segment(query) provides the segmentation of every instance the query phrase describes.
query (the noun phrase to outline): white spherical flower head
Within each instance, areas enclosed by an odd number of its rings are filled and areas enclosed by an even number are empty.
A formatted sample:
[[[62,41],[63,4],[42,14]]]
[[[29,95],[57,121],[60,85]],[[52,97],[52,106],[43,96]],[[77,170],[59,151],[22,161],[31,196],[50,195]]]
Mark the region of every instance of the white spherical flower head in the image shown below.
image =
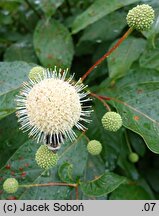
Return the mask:
[[[46,79],[35,85],[28,94],[26,104],[26,108],[28,112],[28,116],[30,120],[30,124],[34,126],[35,124],[39,128],[44,132],[48,134],[51,132],[55,133],[62,132],[69,130],[75,125],[76,125],[80,118],[81,113],[81,109],[80,98],[74,87],[67,82],[59,79],[49,78],[51,79]]]
[[[54,71],[45,70],[43,76],[38,76],[36,80],[32,80],[28,83],[24,83],[24,87],[22,91],[20,96],[17,96],[17,115],[22,126],[21,129],[30,130],[29,135],[34,137],[39,142],[43,142],[47,144],[54,144],[54,146],[57,146],[64,141],[65,138],[69,138],[71,141],[75,139],[76,135],[72,128],[75,126],[81,130],[86,130],[82,123],[84,121],[89,123],[89,119],[86,118],[89,117],[92,110],[90,110],[90,106],[84,106],[83,103],[91,99],[87,98],[88,93],[82,92],[86,87],[79,80],[75,85],[72,80],[73,76],[66,80],[67,71],[62,72],[62,70],[57,71],[55,67]]]

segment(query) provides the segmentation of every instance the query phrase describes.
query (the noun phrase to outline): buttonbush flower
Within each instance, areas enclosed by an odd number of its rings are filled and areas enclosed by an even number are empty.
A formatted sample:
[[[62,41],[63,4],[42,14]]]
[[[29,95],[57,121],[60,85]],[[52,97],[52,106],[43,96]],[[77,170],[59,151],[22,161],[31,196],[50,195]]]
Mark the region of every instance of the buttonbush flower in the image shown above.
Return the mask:
[[[38,76],[38,74],[42,76],[43,74],[44,68],[40,66],[36,66],[34,67],[30,70],[29,75],[28,74],[29,79],[33,80],[37,78],[36,77]]]
[[[103,126],[106,130],[115,132],[119,129],[121,128],[122,124],[122,119],[120,115],[121,114],[115,113],[117,112],[108,111],[110,112],[106,112],[102,118],[102,122]]]
[[[141,4],[143,5],[138,5],[129,11],[127,15],[127,22],[129,26],[130,27],[135,29],[139,31],[144,31],[148,30],[151,26],[154,20],[154,16],[155,17],[153,8],[147,4]]]
[[[19,185],[18,181],[14,178],[9,178],[5,180],[3,184],[3,188],[5,192],[6,191],[8,193],[13,193],[17,192]]]
[[[35,159],[38,165],[39,166],[44,169],[48,169],[52,167],[57,165],[58,159],[59,159],[58,154],[55,153],[49,149],[48,148],[46,145],[41,145],[37,151],[35,157]]]
[[[89,123],[90,122],[89,118],[92,111],[90,105],[86,103],[92,99],[86,97],[89,93],[83,90],[88,86],[83,85],[80,79],[76,84],[73,80],[73,76],[66,78],[67,74],[67,70],[62,71],[60,68],[58,72],[55,66],[53,71],[48,69],[44,69],[43,74],[38,74],[37,78],[33,80],[31,79],[23,84],[23,88],[20,93],[16,98],[17,104],[17,111],[16,113],[19,119],[21,125],[21,129],[25,131],[29,131],[29,135],[35,138],[39,142],[50,145],[54,144],[54,147],[59,147],[61,142],[62,144],[67,137],[72,141],[77,137],[73,129],[74,126],[80,130],[84,130],[87,128],[82,124],[85,122]]]
[[[91,140],[91,142],[90,140],[87,146],[87,149],[90,154],[95,155],[99,155],[101,153],[102,149],[102,145],[99,141],[95,140]]]

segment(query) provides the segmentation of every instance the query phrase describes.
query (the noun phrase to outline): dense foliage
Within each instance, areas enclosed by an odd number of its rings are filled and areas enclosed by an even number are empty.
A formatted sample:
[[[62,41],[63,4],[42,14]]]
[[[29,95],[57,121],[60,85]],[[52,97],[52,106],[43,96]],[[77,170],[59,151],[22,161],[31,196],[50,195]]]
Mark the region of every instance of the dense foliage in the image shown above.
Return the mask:
[[[69,186],[28,187],[20,188],[16,193],[11,195],[4,192],[2,187],[4,180],[11,177],[17,179],[20,184],[39,184],[53,182],[64,182],[70,184],[79,183],[79,199],[159,199],[159,110],[159,4],[159,0],[110,0],[9,0],[0,0],[0,7],[0,94],[0,199],[75,199],[75,189]],[[106,111],[106,107],[95,97],[92,102],[94,111],[91,117],[92,121],[88,126],[86,133],[78,132],[77,140],[72,143],[68,141],[62,146],[58,153],[60,157],[57,165],[46,172],[36,164],[35,157],[36,152],[40,145],[28,137],[27,133],[23,133],[19,128],[15,114],[16,109],[15,98],[20,89],[22,82],[28,80],[28,74],[32,67],[38,65],[48,68],[54,68],[55,65],[63,69],[69,68],[69,74],[75,73],[76,81],[127,31],[126,17],[128,10],[140,3],[150,4],[155,9],[155,20],[152,28],[148,31],[139,32],[134,30],[130,36],[100,65],[94,69],[84,82],[91,92],[110,98],[107,102],[113,111],[117,111],[121,115],[123,122],[123,127],[116,132],[109,132],[103,128],[101,120]],[[102,145],[101,154],[92,156],[87,150],[87,144],[90,140],[98,140]],[[131,152],[137,153],[137,158],[132,158]]]

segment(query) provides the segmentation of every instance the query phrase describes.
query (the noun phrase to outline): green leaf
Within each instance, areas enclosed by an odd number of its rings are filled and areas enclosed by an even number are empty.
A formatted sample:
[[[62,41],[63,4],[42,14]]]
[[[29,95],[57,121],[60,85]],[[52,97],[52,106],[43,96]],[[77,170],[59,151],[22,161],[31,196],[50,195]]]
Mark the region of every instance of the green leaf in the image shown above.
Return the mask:
[[[158,185],[159,179],[159,171],[158,167],[153,168],[150,162],[147,166],[146,162],[148,161],[145,161],[144,166],[143,168],[147,169],[146,170],[146,172],[143,171],[145,170],[142,170],[142,174],[146,179],[148,183],[155,192],[159,193],[159,183]],[[155,160],[156,158],[156,163],[158,163],[158,159],[156,156]],[[145,160],[147,159],[145,158],[144,158]]]
[[[153,49],[147,48],[142,55],[139,61],[140,62],[140,66],[144,68],[154,69],[159,71],[159,60],[158,62],[159,56],[159,48]]]
[[[33,66],[33,64],[29,64],[21,61],[17,61],[13,62],[0,62],[0,119],[1,119],[9,115],[14,112],[15,112],[15,96],[18,92],[21,85],[23,81],[27,80],[27,77],[30,70]]]
[[[118,78],[126,74],[130,68],[133,62],[136,61],[144,50],[146,43],[146,42],[144,39],[132,37],[129,37],[109,56],[108,60],[109,76],[112,78]],[[114,43],[113,44],[114,46]]]
[[[29,64],[25,62],[21,61],[17,61],[13,62],[0,62],[0,95],[7,93],[16,89],[21,86],[22,82],[26,80],[28,78],[28,74],[31,69],[34,65],[33,64]]]
[[[29,140],[22,145],[13,155],[6,164],[11,165],[9,170],[5,165],[0,171],[0,178],[4,179],[0,181],[0,190],[2,190],[2,184],[5,179],[10,177],[14,177],[18,180],[20,184],[26,185],[30,184],[54,182],[61,182],[58,176],[58,167],[66,161],[66,162],[74,164],[75,172],[73,172],[73,177],[77,178],[83,175],[84,169],[86,165],[87,158],[86,143],[86,139],[82,133],[74,143],[66,142],[61,148],[59,152],[60,158],[57,167],[53,167],[50,171],[46,173],[43,169],[39,168],[34,160],[36,151],[40,146],[34,141]],[[18,199],[66,199],[70,199],[70,194],[73,188],[66,186],[59,186],[53,187],[47,186],[49,187],[39,187],[25,188],[21,188],[13,195]],[[10,195],[4,192],[3,193],[0,199],[7,199]]]
[[[102,103],[98,101],[94,101],[94,108],[93,106],[94,111],[92,115],[92,121],[90,124],[87,132],[87,136],[88,136],[90,140],[93,139],[99,140],[101,143],[103,148],[102,151],[101,155],[103,160],[104,166],[106,170],[112,171],[120,168],[122,173],[129,178],[134,179],[136,180],[139,176],[137,170],[134,165],[128,159],[129,151],[125,138],[125,130],[120,129],[120,130],[115,133],[114,132],[110,132],[104,129],[101,120],[103,116],[106,112],[106,110]],[[99,159],[98,157],[98,161],[97,163],[97,158],[94,165],[97,170],[96,163],[100,172],[102,168],[103,168],[100,157]],[[91,164],[94,162],[92,161],[89,163]],[[87,172],[91,173],[93,172],[89,171]],[[98,175],[101,174],[98,171]],[[92,178],[94,177],[96,176],[92,176]],[[96,125],[96,127],[93,126]],[[96,172],[95,175],[97,175]]]
[[[100,94],[106,95],[115,98],[109,101],[114,107],[115,107],[122,117],[123,121],[123,125],[127,128],[142,136],[142,137],[146,143],[148,148],[155,153],[159,153],[159,142],[158,144],[159,136],[159,119],[158,102],[157,98],[159,98],[159,77],[155,71],[149,71],[142,69],[137,68],[135,72],[134,71],[123,78],[117,81],[113,87],[113,91],[109,89],[102,90],[103,83]]]
[[[147,145],[150,149],[151,150],[156,153],[159,153],[159,145],[157,140],[159,139],[159,129],[158,131],[159,125],[158,111],[157,100],[154,104],[154,102],[158,96],[159,98],[159,82],[153,82],[151,83],[142,83],[134,85],[131,85],[122,89],[122,90],[126,92],[121,92],[121,96],[117,98],[125,103],[116,103],[116,107],[119,112],[122,116],[124,123],[124,125],[128,128],[141,135],[147,144]],[[143,93],[139,93],[134,99],[134,92],[136,92],[139,91]],[[129,98],[127,97],[128,95],[126,94],[129,94]],[[143,104],[145,105],[140,105]]]
[[[15,97],[18,93],[20,91],[17,89],[12,91],[11,91],[6,94],[2,94],[0,97],[0,119],[2,119],[7,116],[15,112],[16,108]]]
[[[114,190],[110,196],[110,200],[151,200],[151,196],[145,191],[142,187],[138,185],[124,184],[125,185],[120,185],[115,191]]]
[[[96,156],[92,156],[91,154],[88,155],[87,166],[86,164],[84,175],[82,179],[83,179],[83,182],[87,181],[91,181],[91,180],[96,178],[98,176],[102,175],[105,171],[105,163],[101,156],[100,155]],[[83,200],[94,199],[92,200],[101,199],[107,199],[107,195],[103,195],[102,198],[100,195],[100,198],[96,197],[92,197],[91,195],[91,197],[84,194],[83,193],[82,198]]]
[[[111,192],[117,188],[121,184],[125,182],[125,177],[121,176],[115,174],[110,172],[107,172],[97,178],[91,181],[87,182],[82,182],[80,183],[81,187],[81,189],[83,192],[85,194],[89,196],[102,196],[107,194]]]
[[[7,117],[0,121],[0,167],[4,166],[4,165],[7,161],[22,144],[28,139],[26,134],[22,133],[23,132],[19,130],[19,124],[17,123],[17,119],[15,115],[16,114],[14,114],[7,116]]]
[[[32,62],[36,63],[37,61],[37,57],[36,57],[32,43],[32,38],[28,37],[27,37],[22,40],[18,42],[13,44],[9,47],[6,50],[4,54],[4,60],[7,61],[18,61]]]
[[[64,144],[63,145],[59,151],[60,159],[57,168],[53,167],[50,171],[49,175],[40,175],[35,179],[33,183],[37,183],[56,182],[61,182],[61,181],[58,176],[58,166],[59,166],[65,162],[69,163],[74,165],[73,174],[72,172],[73,180],[82,176],[86,165],[87,157],[86,144],[87,140],[82,133],[73,143],[69,142],[68,142]],[[73,189],[72,188],[67,186],[65,187],[58,186],[56,187],[44,187],[33,188],[26,190],[24,194],[21,197],[21,199],[42,199],[40,198],[47,199],[67,199],[67,201],[71,197],[70,193],[71,193]],[[31,168],[30,173],[30,175],[33,171]]]
[[[125,21],[126,13],[124,12],[119,12],[117,11],[106,16],[94,23],[89,26],[84,30],[83,34],[78,43],[78,47],[83,41],[92,41],[97,43],[97,44],[107,40],[112,40],[118,36],[126,24],[126,19]],[[102,27],[105,26],[106,28],[106,29]],[[107,30],[107,34],[106,32]]]
[[[74,52],[72,39],[70,34],[68,30],[64,25],[59,22],[55,20],[40,20],[38,23],[34,32],[34,36],[33,40],[35,51],[42,64],[46,67],[52,67],[56,66],[62,68],[66,68],[70,67],[72,61],[73,55]]]
[[[73,165],[69,163],[67,163],[67,162],[63,164],[59,167],[58,172],[59,178],[60,176],[61,181],[69,183],[73,183],[72,175]]]
[[[36,164],[34,159],[35,157],[35,153],[39,146],[36,142],[32,141],[28,140],[30,141],[25,142],[11,157],[7,162],[6,165],[9,165],[9,167],[5,166],[0,170],[0,175],[2,179],[3,177],[3,181],[7,178],[12,177],[16,178],[20,184],[32,183],[37,176],[41,174],[41,170]],[[19,199],[21,195],[25,190],[25,188],[21,188],[14,194],[17,200],[18,199]],[[7,199],[10,195],[4,192],[2,195],[1,199]],[[1,183],[0,187],[2,190],[2,183],[4,182],[0,182]]]
[[[87,161],[88,156],[87,145],[87,141],[86,137],[82,134],[78,136],[77,140],[70,144],[70,142],[64,144],[63,148],[60,149],[60,154],[61,152],[60,159],[60,165],[61,165],[66,162],[66,163],[73,164],[72,177],[73,179],[77,179],[77,180],[83,175]],[[80,155],[79,153],[80,151]]]
[[[132,146],[135,152],[142,157],[145,155],[147,147],[146,149],[146,146],[144,140],[137,134],[131,131],[128,131],[128,136],[130,143]]]
[[[114,0],[111,1],[107,0],[96,0],[88,9],[81,14],[77,16],[74,22],[73,21],[72,31],[74,34],[85,28],[89,25],[97,21],[106,15],[120,8],[133,3],[137,2],[137,0],[120,0],[122,1]],[[106,26],[105,27],[106,29]]]
[[[85,181],[89,181],[104,173],[105,169],[105,165],[104,161],[101,156],[92,156],[90,153],[88,156],[87,164],[86,166],[84,179]]]

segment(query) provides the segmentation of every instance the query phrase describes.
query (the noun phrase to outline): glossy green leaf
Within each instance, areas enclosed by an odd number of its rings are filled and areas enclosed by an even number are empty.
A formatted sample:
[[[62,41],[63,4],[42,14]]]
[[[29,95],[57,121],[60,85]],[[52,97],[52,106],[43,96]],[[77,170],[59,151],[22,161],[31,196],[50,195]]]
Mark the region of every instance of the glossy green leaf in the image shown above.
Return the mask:
[[[15,111],[15,105],[16,107],[15,100],[15,95],[19,92],[19,88],[24,81],[27,80],[27,77],[30,70],[34,65],[33,64],[29,64],[25,62],[20,61],[16,61],[14,62],[0,62],[0,119],[1,119],[9,115]]]
[[[159,125],[158,110],[156,106],[157,102],[157,100],[154,104],[154,99],[155,101],[158,94],[159,96],[159,82],[155,82],[151,83],[145,83],[141,84],[131,85],[128,87],[123,88],[123,91],[120,98],[118,96],[118,99],[124,101],[124,103],[116,103],[116,107],[119,112],[122,116],[124,123],[125,126],[130,129],[140,134],[143,138],[147,144],[147,145],[153,152],[158,153],[159,153],[159,145],[157,140],[159,139],[159,129],[158,131]],[[134,92],[138,92],[136,91],[140,91],[140,92],[136,98],[134,98]],[[129,100],[127,97],[127,93],[129,93]]]
[[[85,171],[84,179],[85,181],[89,181],[97,177],[98,176],[102,175],[105,171],[105,165],[104,161],[100,155],[98,156],[93,156],[90,154],[89,153],[87,163]]]
[[[2,119],[7,116],[15,112],[16,109],[15,96],[19,93],[19,89],[14,89],[16,90],[11,91],[6,94],[2,94],[0,97],[0,119]]]
[[[107,111],[100,101],[96,101],[95,103],[94,101],[94,111],[92,115],[92,121],[87,132],[87,136],[88,136],[90,140],[93,139],[99,140],[101,143],[103,148],[101,154],[101,158],[99,157],[97,163],[97,159],[91,160],[89,164],[93,164],[93,160],[95,163],[94,162],[95,169],[94,167],[95,171],[97,167],[96,167],[96,163],[99,164],[98,167],[98,173],[97,170],[92,178],[102,173],[101,169],[103,168],[102,163],[104,163],[104,165],[105,169],[109,171],[113,171],[119,168],[120,166],[120,168],[125,175],[129,178],[134,179],[138,179],[139,175],[137,170],[134,165],[128,159],[129,151],[125,138],[125,130],[120,129],[118,132],[114,133],[115,132],[110,132],[104,129],[101,120],[103,116],[106,112]],[[96,127],[93,126],[96,125]],[[92,173],[91,170],[90,173]]]
[[[159,48],[153,49],[147,48],[144,52],[140,59],[140,66],[144,68],[154,69],[159,71],[159,60],[158,62],[159,56]]]
[[[72,28],[72,32],[75,33],[76,33],[85,28],[89,25],[97,21],[106,15],[118,9],[130,4],[137,2],[137,0],[120,0],[122,1],[114,0],[111,1],[107,0],[96,0],[88,9],[81,14],[77,16],[73,24]]]
[[[142,187],[138,185],[125,184],[120,186],[114,191],[113,191],[111,195],[110,196],[110,200],[151,200],[151,196],[145,191]]]
[[[72,175],[73,165],[69,163],[65,162],[67,163],[62,164],[59,168],[58,171],[59,178],[60,176],[61,181],[69,183],[72,183],[73,182]]]
[[[145,155],[147,148],[143,139],[142,138],[142,137],[135,133],[131,131],[129,131],[127,132],[129,140],[129,141],[132,147],[137,154],[142,157]]]
[[[100,155],[96,156],[92,156],[91,154],[88,155],[87,166],[86,164],[84,175],[82,179],[84,182],[91,181],[91,180],[96,178],[101,175],[105,172],[105,165],[104,161]],[[91,199],[94,200],[103,199],[107,199],[107,195],[104,194],[103,196],[97,197],[90,195],[84,194],[83,192],[82,198],[83,200],[87,200]]]
[[[64,25],[59,22],[55,20],[40,20],[37,25],[34,34],[33,42],[34,44],[35,51],[39,59],[43,65],[43,66],[48,67],[52,67],[56,66],[62,68],[66,68],[70,67],[72,60],[74,51],[73,50],[73,44],[71,36],[68,30]]]
[[[155,157],[157,166],[155,164],[155,167],[152,167],[149,163],[148,166],[144,160],[145,163],[144,164],[144,170],[142,170],[142,173],[145,178],[150,186],[151,186],[152,189],[158,193],[159,193],[159,183],[158,185],[159,178],[158,159],[158,154],[156,158]],[[146,169],[146,172],[143,171]]]
[[[115,78],[120,77],[126,74],[130,68],[133,62],[138,59],[141,54],[144,50],[145,48],[146,42],[144,39],[132,37],[130,37],[126,39],[108,58],[108,63],[109,75],[111,78]],[[114,43],[113,44],[114,46]]]
[[[35,154],[40,145],[35,142],[30,140],[24,143],[13,155],[6,164],[11,166],[4,166],[0,171],[0,190],[2,190],[2,186],[3,182],[6,178],[13,177],[13,176],[22,184],[33,184],[38,183],[57,182],[61,182],[58,176],[58,170],[57,172],[58,167],[65,162],[69,163],[73,163],[75,168],[75,172],[73,174],[76,178],[81,176],[83,174],[87,159],[86,142],[86,138],[82,135],[80,135],[75,142],[72,143],[68,142],[64,144],[60,150],[59,154],[61,157],[58,163],[57,167],[53,167],[49,172],[46,172],[42,169],[38,167],[35,161]],[[62,186],[49,186],[47,187],[39,187],[25,188],[21,188],[13,195],[18,199],[70,199],[70,193],[73,188],[66,186],[60,187]],[[3,192],[0,199],[5,199],[11,196],[4,192]],[[80,150],[81,154],[78,154]]]
[[[6,50],[4,56],[4,60],[7,61],[19,61],[32,62],[36,63],[37,61],[37,57],[36,57],[32,43],[32,38],[28,37],[27,37],[23,39],[23,40],[13,44],[9,47]]]
[[[86,41],[93,41],[97,43],[97,44],[107,40],[112,40],[118,36],[126,24],[126,19],[125,21],[126,13],[116,12],[115,12],[106,16],[94,23],[87,27],[84,31],[78,43],[78,46],[81,42]]]
[[[124,126],[142,136],[147,145],[150,150],[156,153],[159,153],[159,142],[158,144],[159,136],[159,113],[158,109],[159,87],[159,78],[157,75],[156,71],[149,71],[142,69],[140,70],[136,69],[136,72],[129,74],[123,78],[117,81],[115,86],[113,86],[113,91],[106,89],[100,90],[103,95],[111,96],[115,99],[109,101],[118,111],[122,117]],[[145,77],[147,73],[149,77]],[[140,78],[142,75],[143,79]]]
[[[83,192],[85,194],[89,196],[102,196],[108,194],[114,190],[119,187],[119,185],[125,182],[125,177],[121,176],[118,175],[110,172],[106,172],[106,173],[91,181],[87,182],[82,182],[80,183],[81,187],[81,189]]]
[[[34,65],[33,64],[29,64],[25,62],[21,61],[17,61],[13,62],[0,62],[0,95],[4,94],[16,89],[21,86],[22,82],[26,80],[28,78],[28,74],[30,70]]]
[[[19,129],[19,125],[17,121],[17,116],[16,118],[15,114],[11,114],[13,115],[10,115],[0,121],[0,167],[4,166],[4,165],[8,160],[14,153],[28,138],[26,133],[22,133],[21,129],[20,131]]]

